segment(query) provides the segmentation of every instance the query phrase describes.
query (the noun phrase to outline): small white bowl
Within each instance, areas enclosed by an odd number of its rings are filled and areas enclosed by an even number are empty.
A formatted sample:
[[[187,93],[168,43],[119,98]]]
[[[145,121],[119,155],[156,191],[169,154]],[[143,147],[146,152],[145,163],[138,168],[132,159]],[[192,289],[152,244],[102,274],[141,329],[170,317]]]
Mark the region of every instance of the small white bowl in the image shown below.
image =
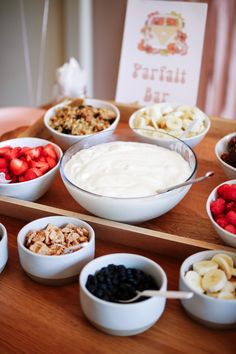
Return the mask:
[[[93,135],[95,134],[81,135],[74,135],[66,134],[58,132],[49,125],[50,120],[55,114],[58,109],[66,106],[72,100],[68,100],[54,106],[47,111],[44,117],[44,124],[45,126],[53,137],[56,143],[64,150],[68,149],[72,145],[89,136]],[[116,118],[112,124],[107,128],[102,131],[110,131],[115,130],[117,126],[120,119],[120,113],[118,108],[114,105],[108,102],[96,99],[89,99],[85,99],[85,104],[98,108],[110,109],[116,114]]]
[[[227,254],[233,258],[234,262],[234,266],[236,266],[236,253],[218,250],[216,251],[205,251],[194,254],[187,258],[182,264],[180,269],[179,284],[179,289],[182,291],[193,291],[194,295],[191,299],[185,300],[181,300],[182,305],[191,318],[204,325],[209,327],[218,328],[228,328],[236,326],[236,299],[229,300],[216,298],[203,294],[198,293],[191,288],[189,286],[186,282],[184,276],[187,271],[190,270],[194,262],[211,259],[215,254],[219,253],[223,253]]]
[[[216,187],[210,194],[207,200],[206,205],[206,210],[209,218],[212,224],[212,225],[217,233],[223,241],[226,244],[233,247],[236,247],[236,235],[230,232],[229,232],[218,225],[214,219],[211,212],[210,207],[211,202],[217,199],[217,190],[221,185],[226,184],[236,184],[236,180],[229,180],[231,181],[226,181]]]
[[[93,275],[96,271],[110,264],[121,265],[128,267],[140,269],[153,277],[160,290],[167,290],[167,278],[163,269],[155,262],[143,256],[131,254],[116,253],[118,254],[110,254],[95,259],[86,265],[81,272],[79,280],[80,288],[80,299],[82,310],[89,321],[97,328],[106,333],[119,336],[126,336],[135,335],[144,332],[156,323],[159,319],[164,311],[166,299],[162,298],[154,297],[139,302],[127,304],[122,304],[105,301],[98,298],[89,292],[85,285],[88,277],[91,273]]]
[[[23,227],[19,232],[17,238],[18,252],[21,265],[27,275],[37,282],[49,285],[63,285],[75,281],[82,268],[90,261],[94,258],[95,246],[95,236],[94,231],[90,225],[80,219],[63,216],[51,216],[32,221]],[[69,223],[84,227],[89,231],[89,241],[87,245],[76,252],[63,255],[54,256],[42,255],[33,252],[26,248],[24,244],[26,235],[29,231],[42,229],[46,228],[49,223],[61,227]]]
[[[187,106],[183,104],[174,103],[170,103],[162,103],[156,104],[149,106],[144,107],[134,112],[129,119],[129,124],[130,128],[135,130],[136,127],[135,124],[136,117],[144,114],[151,117],[157,123],[160,118],[160,113],[158,113],[155,117],[153,112],[162,112],[168,108],[172,108],[176,109],[180,106]],[[211,124],[210,118],[197,107],[190,107],[195,109],[204,118],[205,128],[202,132],[194,136],[190,137],[178,137],[192,148],[199,144],[203,139],[206,135],[210,128]],[[158,142],[163,144],[165,142],[169,143],[172,138],[170,132],[168,137],[168,131],[165,132],[167,135],[161,137],[157,130],[152,131],[153,136],[149,135],[150,131],[148,130],[145,134],[152,143]],[[141,127],[144,133],[145,131],[145,126]],[[136,130],[137,134],[141,134],[141,129],[140,131]]]
[[[225,136],[218,141],[215,146],[215,152],[218,162],[225,174],[229,179],[235,179],[236,177],[236,168],[235,168],[232,166],[231,166],[221,159],[221,156],[222,154],[227,152],[227,146],[229,142],[232,137],[236,136],[236,131]]]
[[[8,244],[7,231],[4,225],[0,223],[0,273],[2,272],[7,262],[8,258]]]
[[[191,188],[191,185],[160,194],[156,194],[142,197],[111,197],[90,192],[78,187],[67,178],[64,172],[64,168],[66,164],[72,157],[75,154],[81,150],[100,144],[118,141],[146,143],[150,143],[145,136],[136,133],[130,129],[120,129],[112,134],[109,132],[102,132],[84,139],[71,147],[65,152],[61,161],[60,170],[62,180],[65,186],[73,198],[82,206],[87,210],[97,216],[107,219],[129,223],[138,223],[155,218],[167,212],[173,208],[181,201]],[[166,148],[172,151],[178,152],[190,165],[190,173],[188,180],[195,177],[197,166],[197,159],[195,154],[190,147],[180,140],[175,137]],[[156,142],[156,145],[163,145]]]
[[[62,156],[62,151],[60,147],[50,141],[38,138],[28,137],[23,138],[18,138],[4,141],[0,142],[0,147],[8,146],[17,147],[31,147],[44,146],[50,143],[54,147],[57,154],[58,160],[56,166],[47,172],[43,175],[37,178],[27,181],[23,182],[11,183],[0,183],[0,194],[2,195],[30,201],[34,201],[38,199],[47,192],[53,182],[54,179],[59,168],[60,160]]]

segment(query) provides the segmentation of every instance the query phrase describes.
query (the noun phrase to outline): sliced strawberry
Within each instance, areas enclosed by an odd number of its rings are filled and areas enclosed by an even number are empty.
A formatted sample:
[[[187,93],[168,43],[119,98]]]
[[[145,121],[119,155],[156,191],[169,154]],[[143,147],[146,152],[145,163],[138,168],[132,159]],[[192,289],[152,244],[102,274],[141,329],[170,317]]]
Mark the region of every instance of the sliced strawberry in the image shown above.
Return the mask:
[[[51,169],[55,167],[57,163],[52,157],[48,156],[47,155],[46,160],[50,168]]]
[[[12,149],[12,147],[10,146],[3,146],[5,147],[0,147],[0,156],[5,157],[7,153],[8,154]]]
[[[14,148],[6,155],[9,156],[9,159],[18,158],[20,155],[21,149],[20,147],[16,147]]]
[[[10,160],[10,169],[13,173],[14,174],[18,176],[23,174],[28,168],[28,164],[24,161],[21,160],[17,158]]]
[[[43,174],[47,172],[50,168],[49,164],[47,162],[39,161],[30,161],[29,166],[32,168],[36,168],[40,169],[40,170],[42,173]]]
[[[27,151],[25,151],[25,155],[32,160],[39,158],[42,153],[42,147],[40,146],[32,148],[31,148]]]
[[[44,156],[40,156],[37,160],[37,161],[46,162],[46,158]]]
[[[2,169],[7,168],[8,164],[8,162],[6,158],[2,157],[0,157],[0,169]]]
[[[38,169],[36,168],[29,168],[25,173],[24,175],[25,181],[34,179],[44,174]]]
[[[55,149],[53,145],[49,143],[50,144],[45,145],[43,148],[43,154],[44,156],[48,156],[52,158],[57,161],[57,155]]]
[[[19,176],[13,175],[12,180],[11,184],[12,183],[17,183],[19,179],[18,179],[18,177]],[[22,176],[19,177],[20,178]]]
[[[20,156],[24,156],[26,152],[30,150],[30,147],[22,147],[20,152]]]
[[[26,181],[24,176],[22,174],[21,177],[20,175],[18,179],[19,181],[20,182],[25,182]]]

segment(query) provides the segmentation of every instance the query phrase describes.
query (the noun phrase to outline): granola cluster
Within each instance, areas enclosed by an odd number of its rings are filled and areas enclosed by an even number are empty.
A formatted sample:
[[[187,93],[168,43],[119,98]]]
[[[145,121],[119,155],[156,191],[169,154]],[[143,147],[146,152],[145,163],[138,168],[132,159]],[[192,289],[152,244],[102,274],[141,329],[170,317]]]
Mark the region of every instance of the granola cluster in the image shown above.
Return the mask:
[[[86,105],[84,100],[79,99],[75,99],[65,106],[58,109],[53,117],[49,121],[49,125],[58,132],[70,135],[75,135],[75,136],[92,134],[103,130],[109,127],[113,123],[116,118],[116,114],[112,110],[103,108],[97,108],[90,105]]]
[[[89,242],[89,233],[87,229],[83,227],[79,227],[72,224],[67,224],[61,228],[56,226],[52,224],[48,224],[45,229],[30,231],[27,234],[25,240],[25,246],[30,250],[35,253],[43,255],[60,255],[74,252],[78,250],[84,246]]]

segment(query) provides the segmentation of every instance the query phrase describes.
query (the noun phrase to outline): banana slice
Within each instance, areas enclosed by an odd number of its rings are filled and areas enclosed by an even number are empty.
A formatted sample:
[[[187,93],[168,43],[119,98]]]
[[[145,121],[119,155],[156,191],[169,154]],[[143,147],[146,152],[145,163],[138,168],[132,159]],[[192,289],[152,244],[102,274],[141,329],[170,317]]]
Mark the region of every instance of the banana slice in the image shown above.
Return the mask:
[[[225,273],[223,270],[219,269],[215,269],[208,272],[203,276],[201,285],[204,290],[208,292],[215,292],[219,291],[223,289],[227,282],[227,278]]]
[[[231,272],[232,276],[236,276],[236,268],[231,268]]]
[[[233,268],[234,264],[233,259],[228,255],[223,253],[219,253],[217,254],[214,256],[213,256],[212,260],[214,260],[214,257],[218,257],[219,256],[225,259],[225,260],[229,265],[229,266]]]
[[[164,107],[161,109],[161,113],[164,115],[168,114],[174,111],[174,108],[173,108],[169,106],[170,107],[166,106],[168,107]]]
[[[204,261],[200,261],[193,264],[193,270],[197,272],[200,276],[202,276],[208,272],[208,271],[212,270],[216,270],[218,268],[218,264],[214,261],[210,260],[206,260]]]
[[[218,293],[218,298],[221,299],[235,299],[235,297],[233,293],[229,292],[222,291]]]
[[[206,292],[206,295],[216,298],[218,297],[219,293],[220,292]]]
[[[164,129],[165,127],[166,129],[166,118],[165,117],[161,117],[157,120],[156,124],[157,122],[158,128]]]
[[[178,138],[181,138],[182,134],[183,136],[183,131],[181,130],[171,130],[167,132],[169,133],[168,134]]]
[[[196,272],[192,270],[190,271],[189,271],[185,274],[185,278],[186,282],[192,290],[196,291],[197,292],[202,294],[204,291],[201,285],[201,276]]]
[[[229,281],[227,281],[226,285],[224,287],[221,291],[223,292],[227,292],[232,293],[234,292],[235,288],[234,284]]]
[[[134,121],[134,128],[144,128],[147,124],[145,118],[141,117],[136,117]]]
[[[219,268],[221,268],[225,273],[227,277],[227,279],[230,279],[232,275],[231,267],[227,261],[225,257],[223,257],[223,254],[215,254],[217,255],[213,256],[212,261],[214,261],[218,264]]]
[[[180,130],[182,127],[182,120],[179,118],[174,117],[173,115],[169,115],[166,120],[166,125],[168,129],[173,130]]]

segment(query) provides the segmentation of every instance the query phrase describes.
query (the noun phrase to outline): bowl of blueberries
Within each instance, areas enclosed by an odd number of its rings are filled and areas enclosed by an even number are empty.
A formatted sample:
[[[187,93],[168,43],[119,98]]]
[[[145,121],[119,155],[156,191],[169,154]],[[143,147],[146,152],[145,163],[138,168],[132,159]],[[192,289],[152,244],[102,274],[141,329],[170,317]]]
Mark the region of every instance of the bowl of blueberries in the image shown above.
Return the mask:
[[[142,297],[135,301],[130,303],[125,303],[126,300],[134,297],[137,291],[141,291],[149,289],[166,291],[167,287],[167,278],[163,269],[156,263],[150,259],[136,254],[120,253],[115,253],[99,257],[91,261],[82,269],[79,280],[80,288],[80,300],[82,311],[87,318],[95,327],[104,332],[112,335],[123,336],[135,335],[144,332],[156,323],[164,312],[166,300],[164,297]]]

